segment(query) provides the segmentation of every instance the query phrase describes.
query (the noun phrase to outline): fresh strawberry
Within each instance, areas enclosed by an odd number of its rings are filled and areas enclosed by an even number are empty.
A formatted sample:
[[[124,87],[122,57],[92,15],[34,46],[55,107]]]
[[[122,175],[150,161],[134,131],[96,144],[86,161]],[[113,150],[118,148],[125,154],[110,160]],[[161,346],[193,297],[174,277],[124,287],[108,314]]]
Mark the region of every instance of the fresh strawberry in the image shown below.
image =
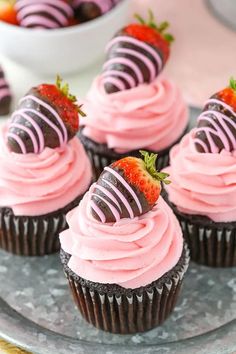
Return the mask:
[[[126,157],[115,162],[105,169],[94,188],[93,194],[91,200],[91,207],[93,216],[98,220],[104,222],[113,222],[118,221],[122,218],[128,217],[132,218],[143,214],[151,210],[159,198],[161,190],[161,181],[167,184],[171,182],[167,180],[168,174],[156,171],[156,167],[157,154],[150,153],[141,150],[140,152],[144,159],[133,157]]]
[[[144,83],[149,83],[155,80],[165,65],[170,55],[170,44],[174,39],[172,35],[166,32],[166,30],[169,26],[168,22],[164,22],[159,25],[156,24],[152,11],[150,11],[149,19],[146,23],[143,18],[138,15],[136,17],[140,23],[130,24],[122,29],[111,41],[108,45],[108,58],[104,65],[103,81],[106,92],[110,94],[116,92],[132,88]]]
[[[16,153],[41,153],[45,147],[55,148],[62,147],[71,139],[76,135],[79,127],[79,114],[85,116],[81,109],[76,103],[76,97],[70,94],[68,84],[62,85],[62,80],[58,76],[56,85],[48,84],[42,84],[31,89],[28,93],[20,102],[19,109],[13,113],[11,125],[9,125],[8,140],[8,146],[10,150]]]
[[[0,21],[3,21],[11,24],[16,25],[18,24],[16,12],[14,8],[15,1],[9,0],[0,0]]]
[[[236,112],[236,80],[233,79],[235,78],[231,78],[230,81],[230,83],[228,87],[220,91],[215,95],[218,99],[232,107],[235,112]]]

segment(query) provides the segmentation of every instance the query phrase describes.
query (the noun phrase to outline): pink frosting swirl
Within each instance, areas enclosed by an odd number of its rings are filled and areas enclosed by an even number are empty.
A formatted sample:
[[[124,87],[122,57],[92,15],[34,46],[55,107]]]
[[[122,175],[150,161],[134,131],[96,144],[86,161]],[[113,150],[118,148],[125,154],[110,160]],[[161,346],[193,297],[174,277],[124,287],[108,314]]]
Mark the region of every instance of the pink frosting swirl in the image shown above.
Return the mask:
[[[85,109],[87,116],[85,123],[86,125],[83,131],[84,135],[99,143],[106,143],[109,148],[113,148],[118,152],[125,152],[142,148],[158,151],[166,148],[176,141],[184,131],[188,123],[188,111],[178,88],[168,80],[160,77],[149,84],[142,84],[135,88],[111,94],[107,94],[102,83],[102,76],[96,78],[88,94],[85,104]]]
[[[236,151],[230,152],[223,150],[219,153],[198,153],[194,144],[194,140],[196,129],[194,129],[182,139],[181,143],[172,148],[170,155],[170,166],[164,170],[169,173],[172,183],[166,187],[169,196],[169,200],[175,204],[180,211],[189,214],[208,216],[212,220],[216,222],[227,222],[236,221],[236,206],[235,202],[236,198]]]
[[[11,207],[15,215],[23,215],[30,216],[43,215],[57,210],[64,207],[88,189],[92,179],[92,173],[90,163],[82,145],[76,136],[66,145],[62,148],[53,149],[45,148],[41,154],[17,154],[9,151],[6,144],[6,127],[1,130],[0,143],[0,206],[5,207]]]
[[[60,235],[61,246],[63,250],[71,255],[68,265],[72,271],[83,278],[95,282],[112,284],[113,283],[117,284],[125,288],[135,288],[146,285],[158,279],[175,266],[178,262],[182,253],[183,247],[183,239],[181,230],[176,218],[171,210],[161,197],[153,210],[139,217],[132,219],[122,219],[115,223],[110,223],[104,224],[95,220],[91,214],[90,205],[89,201],[94,185],[84,197],[79,206],[72,211],[67,216],[67,220],[70,228]]]

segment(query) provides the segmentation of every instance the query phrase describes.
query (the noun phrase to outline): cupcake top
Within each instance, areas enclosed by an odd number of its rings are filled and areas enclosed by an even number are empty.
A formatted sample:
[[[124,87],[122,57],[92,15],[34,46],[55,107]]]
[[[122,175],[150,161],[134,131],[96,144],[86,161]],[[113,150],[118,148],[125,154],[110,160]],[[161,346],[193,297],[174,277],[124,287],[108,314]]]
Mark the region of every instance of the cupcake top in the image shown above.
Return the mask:
[[[88,115],[83,132],[84,135],[99,143],[106,143],[109,148],[121,153],[142,148],[153,150],[163,150],[176,141],[186,128],[188,121],[188,111],[178,88],[168,80],[159,76],[170,56],[170,47],[173,37],[167,33],[168,23],[164,22],[158,26],[155,22],[151,12],[147,23],[139,16],[140,24],[131,24],[120,30],[107,46],[107,58],[103,68],[103,72],[94,82],[87,96],[87,100],[85,104]]]
[[[177,145],[171,150],[170,159],[170,165],[166,170],[171,176],[172,184],[166,187],[167,188],[169,200],[175,204],[180,211],[188,214],[203,215],[208,217],[215,222],[231,222],[236,220],[236,207],[235,203],[236,197],[236,91],[236,81],[232,79],[228,87],[212,96],[206,103],[204,108],[198,119],[198,127],[194,129],[182,139],[181,143]]]
[[[114,150],[119,153],[126,152],[144,147],[149,150],[161,151],[171,145],[179,138],[186,128],[188,123],[188,111],[178,88],[167,79],[160,78],[149,84],[144,84],[132,89],[112,94],[105,93],[101,77],[95,78],[95,80],[88,94],[85,104],[87,115],[83,132],[84,135],[99,143],[106,143],[109,148]]]
[[[143,152],[144,160],[131,157],[120,160],[105,168],[97,183],[92,186],[89,192],[87,192],[79,206],[69,213],[67,217],[69,228],[60,235],[62,249],[71,255],[68,265],[71,270],[81,277],[94,282],[119,285],[125,288],[137,288],[148,284],[158,279],[176,265],[180,258],[183,248],[183,240],[180,227],[172,211],[160,196],[161,181],[168,183],[167,174],[157,172],[155,168],[156,155]]]
[[[68,85],[63,85],[59,77],[56,85],[43,84],[31,89],[20,101],[18,108],[13,114],[10,120],[0,133],[0,192],[1,198],[0,203],[1,207],[11,207],[15,215],[40,215],[52,212],[64,207],[87,189],[92,179],[92,174],[89,161],[81,144],[76,136],[79,126],[78,113],[84,114],[75,103],[76,98],[69,93]]]

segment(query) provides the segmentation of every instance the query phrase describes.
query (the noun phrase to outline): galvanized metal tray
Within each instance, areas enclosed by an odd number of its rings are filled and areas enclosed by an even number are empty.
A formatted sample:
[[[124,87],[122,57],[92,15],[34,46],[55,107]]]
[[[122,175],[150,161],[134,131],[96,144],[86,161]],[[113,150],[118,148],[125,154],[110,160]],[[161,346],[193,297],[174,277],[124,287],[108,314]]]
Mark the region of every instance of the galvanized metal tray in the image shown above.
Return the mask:
[[[236,268],[222,269],[213,269],[202,266],[191,264],[185,280],[181,296],[173,313],[167,321],[160,327],[145,333],[125,336],[106,333],[98,330],[85,322],[74,305],[67,284],[58,255],[33,258],[19,257],[0,251],[0,337],[31,352],[40,354],[97,353],[145,353],[208,354],[231,354],[236,352]],[[192,120],[196,115],[197,111],[192,111]]]

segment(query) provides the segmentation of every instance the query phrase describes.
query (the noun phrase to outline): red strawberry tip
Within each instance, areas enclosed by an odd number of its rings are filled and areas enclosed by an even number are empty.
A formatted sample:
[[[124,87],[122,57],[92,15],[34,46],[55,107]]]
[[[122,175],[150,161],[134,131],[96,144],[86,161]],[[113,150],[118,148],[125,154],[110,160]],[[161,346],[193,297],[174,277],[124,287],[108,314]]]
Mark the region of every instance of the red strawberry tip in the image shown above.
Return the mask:
[[[149,174],[156,180],[165,184],[169,184],[172,182],[166,178],[170,177],[169,176],[169,174],[167,173],[157,171],[156,166],[156,162],[158,155],[153,153],[150,153],[146,151],[142,150],[139,151],[143,158],[146,168]]]
[[[56,86],[62,94],[70,100],[73,104],[77,110],[77,111],[82,117],[86,117],[86,115],[81,109],[83,105],[79,105],[77,104],[77,100],[76,96],[71,94],[69,90],[69,85],[68,83],[64,83],[62,86],[63,79],[58,75],[57,74],[56,81]]]
[[[142,17],[138,14],[136,14],[134,15],[137,20],[143,25],[146,25],[151,28],[155,30],[162,35],[165,40],[170,44],[174,41],[174,37],[173,35],[169,33],[165,33],[166,29],[170,26],[168,22],[166,21],[163,22],[158,25],[156,22],[154,15],[151,9],[148,10],[149,16],[148,21],[147,21]]]

